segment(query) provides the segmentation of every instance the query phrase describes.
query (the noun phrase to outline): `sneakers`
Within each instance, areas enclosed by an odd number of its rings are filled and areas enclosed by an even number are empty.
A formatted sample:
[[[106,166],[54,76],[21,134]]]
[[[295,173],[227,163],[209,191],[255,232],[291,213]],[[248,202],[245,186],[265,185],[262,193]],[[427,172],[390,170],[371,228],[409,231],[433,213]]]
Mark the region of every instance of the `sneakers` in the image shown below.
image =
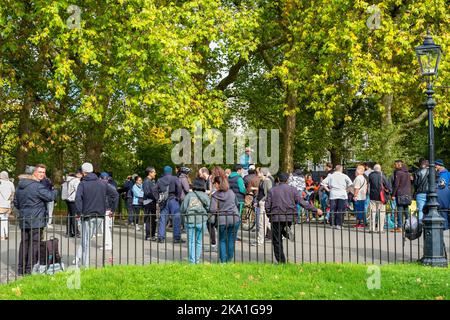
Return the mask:
[[[49,224],[47,226],[48,229],[53,229],[54,228],[53,225]]]
[[[135,229],[136,231],[140,231],[141,230],[138,224],[136,224]]]
[[[251,241],[251,246],[255,247],[260,246],[264,245],[263,244],[262,242],[257,241],[253,241],[252,243]]]
[[[157,240],[156,236],[152,236],[154,237],[146,237],[145,240],[148,241],[154,241],[152,242],[156,241],[157,241]]]
[[[390,231],[392,232],[399,233],[397,232],[402,232],[402,228],[398,228],[398,227]]]
[[[209,246],[206,246],[205,249],[206,252],[217,252],[217,245],[213,245]]]
[[[178,244],[179,242],[179,244],[186,243],[186,240],[182,239],[176,239],[175,241],[174,239],[174,243]]]
[[[356,228],[360,228],[358,229],[364,228],[366,227],[362,224],[357,224],[352,227]]]

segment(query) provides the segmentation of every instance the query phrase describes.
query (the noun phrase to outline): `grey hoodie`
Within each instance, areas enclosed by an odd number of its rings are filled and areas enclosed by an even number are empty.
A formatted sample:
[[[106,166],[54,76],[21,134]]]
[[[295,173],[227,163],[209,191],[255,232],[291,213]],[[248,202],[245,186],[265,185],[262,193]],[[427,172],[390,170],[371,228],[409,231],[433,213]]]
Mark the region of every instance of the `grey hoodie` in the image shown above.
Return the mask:
[[[227,191],[217,191],[213,193],[211,198],[210,213],[219,213],[219,225],[227,225],[234,224],[240,221],[239,213],[238,208],[239,204],[236,197],[235,193],[230,189]]]

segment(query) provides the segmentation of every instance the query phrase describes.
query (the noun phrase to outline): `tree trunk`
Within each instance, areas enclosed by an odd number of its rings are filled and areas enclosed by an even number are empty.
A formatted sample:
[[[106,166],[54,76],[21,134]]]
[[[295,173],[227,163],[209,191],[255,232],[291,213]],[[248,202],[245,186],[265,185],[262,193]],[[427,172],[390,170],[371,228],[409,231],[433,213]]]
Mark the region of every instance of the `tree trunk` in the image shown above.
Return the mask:
[[[298,104],[298,100],[297,93],[294,89],[287,88],[287,115],[285,115],[283,133],[283,142],[282,163],[283,161],[282,170],[285,172],[293,172],[294,157],[296,125],[296,108]]]
[[[95,172],[100,172],[102,164],[102,156],[104,145],[104,138],[105,128],[102,123],[93,123],[94,127],[90,130],[87,136],[86,147],[86,161],[92,163]]]
[[[56,148],[54,156],[54,165],[52,177],[52,180],[55,185],[59,186],[62,184],[63,180],[64,160],[64,149],[62,148]]]
[[[330,148],[332,149],[329,149],[330,154],[331,162],[333,166],[333,169],[336,165],[340,165],[342,161],[342,156],[339,150],[335,148]]]
[[[384,125],[388,126],[392,125],[392,112],[393,98],[393,94],[391,93],[389,94],[385,94],[381,99],[381,103],[383,106],[385,110],[385,112],[383,122]]]
[[[19,129],[18,127],[19,142],[18,147],[16,153],[16,162],[15,177],[17,178],[19,175],[24,173],[27,164],[28,156],[28,145],[30,138],[30,132],[31,122],[30,115],[32,107],[33,99],[33,93],[29,89],[24,98],[23,104],[19,114]]]

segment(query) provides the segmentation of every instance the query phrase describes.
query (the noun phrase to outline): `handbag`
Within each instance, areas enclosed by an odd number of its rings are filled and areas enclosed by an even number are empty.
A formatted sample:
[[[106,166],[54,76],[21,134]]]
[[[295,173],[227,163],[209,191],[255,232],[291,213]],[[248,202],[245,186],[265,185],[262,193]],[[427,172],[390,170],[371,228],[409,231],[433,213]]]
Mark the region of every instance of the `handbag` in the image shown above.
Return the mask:
[[[383,178],[382,173],[380,179],[381,184],[380,189],[380,201],[384,204],[386,204],[385,190],[383,186]]]
[[[210,219],[210,215],[212,214],[209,213],[206,205],[201,199],[196,192],[197,191],[193,191],[196,196],[200,202],[201,202],[203,207],[207,213],[208,215],[208,223]]]
[[[397,203],[398,205],[407,206],[411,205],[412,201],[412,197],[409,195],[399,195],[401,196],[397,196]]]

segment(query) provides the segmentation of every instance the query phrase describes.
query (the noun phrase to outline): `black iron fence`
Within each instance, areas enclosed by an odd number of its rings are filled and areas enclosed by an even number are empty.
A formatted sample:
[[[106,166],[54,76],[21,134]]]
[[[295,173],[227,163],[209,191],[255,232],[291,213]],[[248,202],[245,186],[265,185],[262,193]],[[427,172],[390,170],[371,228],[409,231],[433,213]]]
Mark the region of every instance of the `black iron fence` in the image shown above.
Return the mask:
[[[375,219],[367,218],[367,224],[357,224],[355,212],[349,211],[340,213],[342,220],[334,219],[332,213],[327,223],[326,217],[304,212],[297,214],[275,214],[268,217],[258,210],[244,210],[242,216],[220,216],[214,215],[194,217],[189,215],[169,214],[137,210],[133,220],[122,204],[120,212],[113,215],[95,216],[88,219],[70,220],[66,215],[54,214],[52,226],[46,226],[46,221],[17,219],[13,214],[1,221],[2,234],[6,238],[0,242],[0,282],[8,282],[22,275],[38,271],[37,266],[60,262],[55,259],[58,252],[65,269],[74,266],[86,266],[97,268],[108,265],[165,263],[172,262],[210,263],[233,262],[275,263],[280,262],[305,263],[326,263],[330,262],[376,264],[415,262],[423,256],[423,237],[413,241],[404,238],[405,232],[406,214],[401,219],[402,227],[395,230],[391,217],[398,223],[396,211],[376,212]],[[443,234],[446,247],[450,246],[450,233],[447,229]],[[76,224],[76,234],[70,235],[69,229],[71,222]],[[58,239],[56,244],[48,245],[50,239]],[[449,211],[440,211],[441,215],[448,217]],[[382,224],[383,216],[387,222]]]

